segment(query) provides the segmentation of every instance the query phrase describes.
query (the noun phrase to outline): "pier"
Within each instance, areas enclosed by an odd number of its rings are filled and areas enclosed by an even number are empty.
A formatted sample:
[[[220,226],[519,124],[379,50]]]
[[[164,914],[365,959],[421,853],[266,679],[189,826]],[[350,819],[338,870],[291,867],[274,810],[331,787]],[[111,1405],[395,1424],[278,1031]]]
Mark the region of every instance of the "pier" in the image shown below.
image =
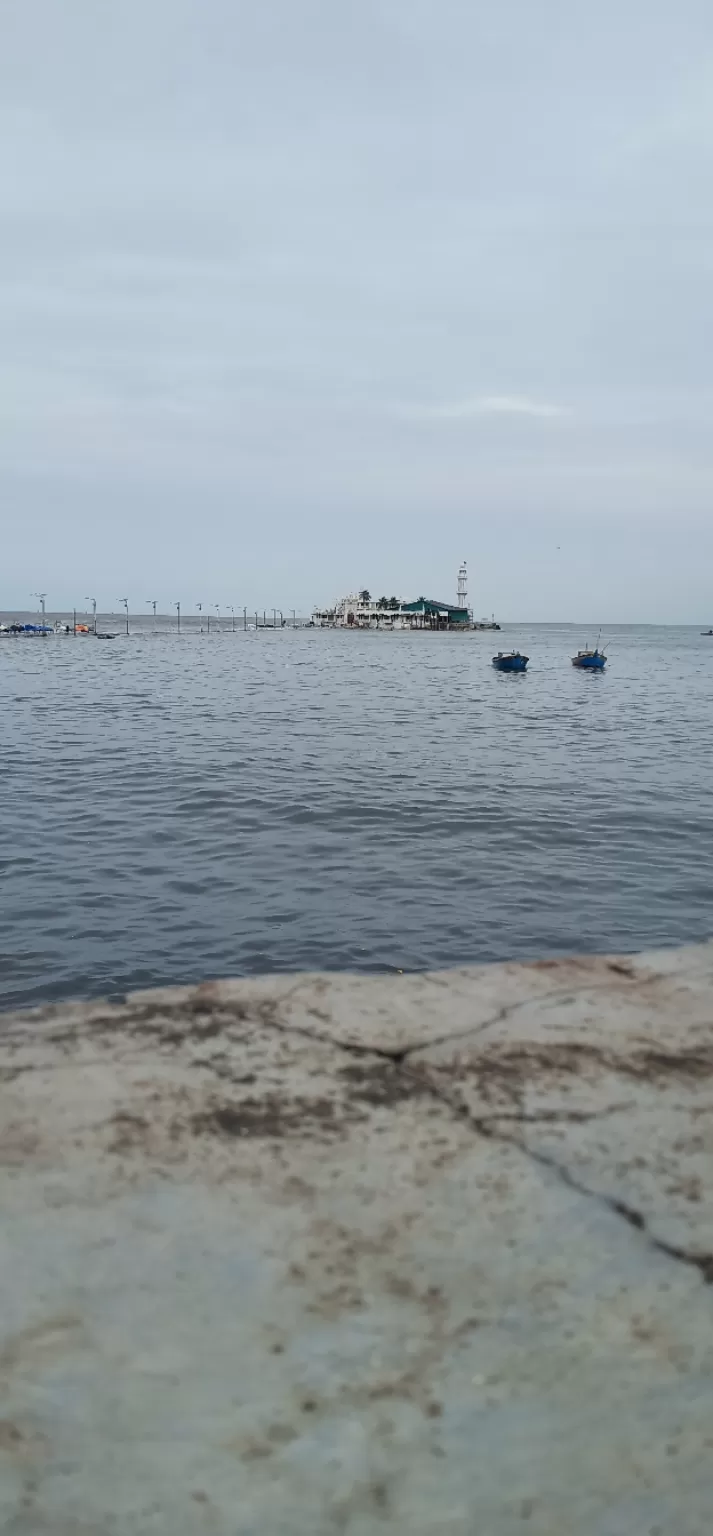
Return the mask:
[[[138,636],[147,637],[172,634],[181,635],[202,634],[208,636],[236,634],[241,632],[314,628],[311,616],[301,615],[294,609],[285,612],[278,608],[254,610],[227,607],[227,612],[189,612],[179,602],[174,604],[174,613],[132,611],[130,604],[121,611],[98,609],[49,612],[42,619],[29,613],[9,611],[0,616],[0,639],[41,636],[116,638],[123,636]]]
[[[373,598],[367,588],[341,598],[329,607],[315,607],[309,616],[275,607],[254,608],[229,604],[223,613],[220,604],[195,603],[192,610],[179,599],[172,602],[175,614],[159,614],[157,599],[146,599],[142,608],[135,610],[128,596],[116,599],[116,609],[100,612],[96,596],[84,598],[91,610],[53,613],[46,613],[46,593],[36,594],[41,603],[40,615],[9,613],[0,624],[0,636],[36,633],[73,635],[90,634],[99,638],[115,638],[118,633],[158,634],[173,630],[177,633],[196,631],[202,634],[299,628],[343,628],[354,631],[363,630],[464,633],[473,630],[499,630],[495,618],[476,620],[468,604],[466,562],[458,570],[458,598],[455,604],[422,595],[414,599],[387,597]]]

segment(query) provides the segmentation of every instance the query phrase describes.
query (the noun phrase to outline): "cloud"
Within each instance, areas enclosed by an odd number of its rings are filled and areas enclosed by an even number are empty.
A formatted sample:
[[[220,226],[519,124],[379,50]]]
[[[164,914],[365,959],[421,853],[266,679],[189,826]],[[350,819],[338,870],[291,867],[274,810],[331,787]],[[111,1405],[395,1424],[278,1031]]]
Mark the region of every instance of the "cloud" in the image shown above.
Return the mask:
[[[444,421],[468,420],[482,417],[502,415],[523,416],[542,419],[555,419],[569,414],[567,408],[553,403],[518,395],[489,395],[472,397],[432,405],[399,407],[397,414],[421,420]]]
[[[588,7],[504,0],[494,9],[454,0],[367,0],[351,8],[285,0],[253,7],[226,0],[159,0],[125,7],[108,45],[102,7],[87,1],[28,0],[8,7],[0,56],[0,505],[14,507],[3,526],[2,601],[20,607],[37,584],[76,593],[81,568],[113,571],[109,600],[140,566],[153,586],[167,566],[167,524],[173,508],[170,600],[203,569],[206,593],[228,597],[232,570],[256,602],[282,548],[287,584],[264,594],[285,607],[322,598],[361,568],[366,531],[398,584],[448,581],[452,556],[482,543],[482,585],[503,608],[545,618],[575,611],[574,564],[542,563],[533,601],[530,545],[504,542],[495,517],[472,520],[479,505],[532,529],[561,517],[570,549],[579,540],[582,612],[590,604],[591,518],[571,519],[571,506],[609,516],[628,558],[651,511],[672,530],[628,615],[684,619],[709,601],[700,539],[713,540],[710,346],[713,309],[708,206],[713,127],[710,5],[603,1]],[[625,611],[618,544],[609,614]],[[697,536],[675,543],[684,517]],[[609,577],[602,557],[602,612]],[[45,573],[37,569],[39,527]]]

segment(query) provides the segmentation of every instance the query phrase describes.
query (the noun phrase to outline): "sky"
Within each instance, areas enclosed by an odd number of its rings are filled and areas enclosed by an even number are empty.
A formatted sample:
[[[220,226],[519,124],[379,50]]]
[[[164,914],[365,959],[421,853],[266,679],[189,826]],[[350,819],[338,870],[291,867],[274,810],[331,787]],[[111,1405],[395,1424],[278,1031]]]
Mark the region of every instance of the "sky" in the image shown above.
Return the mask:
[[[172,602],[308,609],[354,589],[454,599],[459,562],[467,558],[473,609],[505,619],[711,623],[713,618],[713,11],[705,0],[224,0],[0,0],[0,609],[31,607],[30,593],[47,591],[48,609],[70,608],[92,592],[106,609],[127,592],[136,610],[152,595],[166,612]]]

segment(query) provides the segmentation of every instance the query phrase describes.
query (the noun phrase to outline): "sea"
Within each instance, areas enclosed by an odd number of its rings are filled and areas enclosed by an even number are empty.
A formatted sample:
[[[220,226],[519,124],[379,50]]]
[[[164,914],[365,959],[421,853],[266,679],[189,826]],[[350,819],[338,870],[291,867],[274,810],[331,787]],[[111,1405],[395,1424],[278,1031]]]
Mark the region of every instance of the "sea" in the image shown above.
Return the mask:
[[[627,951],[701,940],[713,934],[713,641],[696,628],[610,627],[604,632],[610,662],[602,675],[574,670],[571,655],[597,633],[565,625],[506,625],[501,634],[385,634],[288,628],[252,631],[214,623],[210,633],[144,622],[140,630],[106,641],[75,637],[0,638],[0,1005],[4,1009],[221,976],[322,969],[389,973],[576,952]],[[498,674],[491,665],[493,650],[515,646],[531,657],[526,675]]]

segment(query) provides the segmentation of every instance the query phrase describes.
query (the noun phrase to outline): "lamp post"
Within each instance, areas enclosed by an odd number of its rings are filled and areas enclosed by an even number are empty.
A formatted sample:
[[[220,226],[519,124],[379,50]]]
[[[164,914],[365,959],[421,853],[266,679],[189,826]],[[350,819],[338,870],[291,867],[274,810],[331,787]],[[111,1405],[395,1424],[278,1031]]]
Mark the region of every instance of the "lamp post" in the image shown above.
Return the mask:
[[[202,614],[202,603],[197,603],[196,606],[198,613],[200,617],[200,632],[203,633]]]
[[[125,607],[126,618],[126,635],[129,636],[129,608],[128,597],[116,600]]]
[[[181,606],[180,601],[173,603],[177,611],[177,631],[180,635],[181,627]]]
[[[232,617],[232,632],[235,633],[235,611],[233,605],[229,605],[230,610]]]
[[[46,593],[33,593],[32,595],[38,599],[40,603],[42,619],[42,627],[45,628],[46,608]]]
[[[155,632],[156,624],[156,620],[157,600],[146,600],[148,606],[152,606],[153,612],[153,627]]]
[[[91,602],[92,606],[93,622],[93,629],[95,636],[97,631],[97,623],[96,619],[97,607],[97,602],[96,598],[85,597],[85,601]]]

